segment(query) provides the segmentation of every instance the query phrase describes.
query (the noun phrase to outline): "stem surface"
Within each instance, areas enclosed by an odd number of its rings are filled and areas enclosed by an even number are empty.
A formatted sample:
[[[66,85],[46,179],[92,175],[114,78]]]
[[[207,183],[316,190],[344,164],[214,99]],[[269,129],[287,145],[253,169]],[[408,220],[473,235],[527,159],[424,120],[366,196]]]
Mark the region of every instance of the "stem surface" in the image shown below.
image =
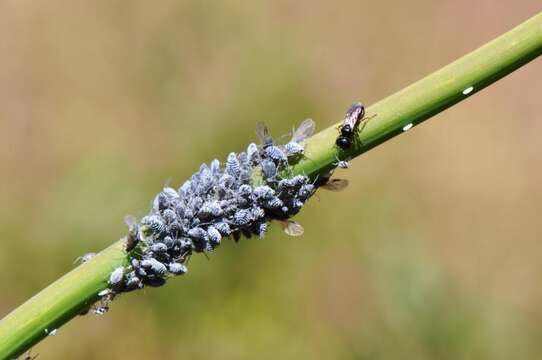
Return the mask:
[[[403,132],[409,124],[416,125],[477,92],[542,54],[542,12],[489,43],[417,82],[367,108],[366,112],[369,119],[361,127],[358,139],[348,151],[339,153],[334,143],[338,133],[336,124],[320,132],[307,140],[305,153],[306,157],[293,167],[296,174],[304,173],[311,176],[325,173],[333,168],[338,155],[344,158],[357,156]],[[99,299],[98,293],[108,287],[108,276],[115,267],[128,265],[127,255],[124,249],[124,241],[120,240],[104,250],[91,260],[79,266],[37,294],[0,321],[0,359],[11,359],[19,356],[50,333],[86,309]]]

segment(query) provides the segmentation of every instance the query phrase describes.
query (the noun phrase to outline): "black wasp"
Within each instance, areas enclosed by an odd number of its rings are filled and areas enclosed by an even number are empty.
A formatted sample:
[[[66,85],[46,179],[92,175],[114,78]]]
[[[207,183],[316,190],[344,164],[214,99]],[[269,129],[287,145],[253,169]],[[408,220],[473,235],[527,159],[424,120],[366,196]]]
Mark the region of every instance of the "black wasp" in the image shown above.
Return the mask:
[[[349,149],[354,141],[354,137],[358,130],[358,126],[360,122],[363,118],[365,114],[365,108],[361,103],[357,102],[352,105],[348,110],[342,125],[339,128],[339,135],[336,140],[336,145],[342,149],[345,150]]]

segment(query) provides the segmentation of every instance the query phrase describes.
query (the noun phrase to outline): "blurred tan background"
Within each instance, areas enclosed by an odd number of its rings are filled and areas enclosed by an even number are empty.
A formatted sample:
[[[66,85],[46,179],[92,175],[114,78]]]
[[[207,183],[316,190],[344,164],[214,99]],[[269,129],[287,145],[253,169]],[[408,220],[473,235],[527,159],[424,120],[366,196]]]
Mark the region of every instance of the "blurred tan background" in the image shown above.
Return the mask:
[[[77,255],[102,249],[125,233],[124,214],[145,215],[154,193],[168,180],[178,187],[201,163],[240,150],[254,138],[255,121],[266,120],[275,136],[285,133],[306,117],[313,117],[321,129],[339,120],[347,107],[357,99],[368,105],[398,90],[517,25],[540,10],[540,1],[338,1],[334,2],[292,1],[131,1],[45,2],[10,0],[0,2],[0,318],[71,268]],[[189,276],[169,282],[165,288],[127,295],[115,302],[106,317],[78,317],[33,349],[45,359],[535,359],[542,353],[542,201],[540,151],[542,145],[541,96],[542,63],[538,60],[430,121],[355,160],[351,169],[340,173],[352,183],[344,193],[320,193],[297,218],[307,229],[302,238],[288,238],[275,226],[264,241],[225,242],[207,261],[202,255],[191,259]]]

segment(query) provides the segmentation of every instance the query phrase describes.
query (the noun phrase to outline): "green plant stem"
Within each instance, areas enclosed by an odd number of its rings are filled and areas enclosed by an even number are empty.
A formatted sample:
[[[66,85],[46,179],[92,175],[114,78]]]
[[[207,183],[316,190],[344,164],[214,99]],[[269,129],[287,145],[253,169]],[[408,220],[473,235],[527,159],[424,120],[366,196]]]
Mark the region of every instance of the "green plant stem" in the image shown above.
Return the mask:
[[[542,54],[542,12],[489,43],[421,80],[367,108],[367,116],[371,117],[361,129],[358,140],[349,151],[339,154],[334,143],[337,136],[337,124],[322,131],[309,139],[306,145],[306,157],[294,166],[294,173],[303,173],[313,176],[324,173],[331,169],[338,155],[345,157],[355,157],[403,132],[403,128],[410,123],[416,125],[425,120],[477,92]],[[99,298],[98,293],[107,288],[107,280],[110,273],[115,267],[127,264],[127,256],[121,240],[101,252],[98,256],[73,270],[30,299],[0,321],[0,359],[8,359],[17,357],[45,337],[51,330],[56,329],[86,309]],[[472,86],[474,90],[465,96],[462,91]]]

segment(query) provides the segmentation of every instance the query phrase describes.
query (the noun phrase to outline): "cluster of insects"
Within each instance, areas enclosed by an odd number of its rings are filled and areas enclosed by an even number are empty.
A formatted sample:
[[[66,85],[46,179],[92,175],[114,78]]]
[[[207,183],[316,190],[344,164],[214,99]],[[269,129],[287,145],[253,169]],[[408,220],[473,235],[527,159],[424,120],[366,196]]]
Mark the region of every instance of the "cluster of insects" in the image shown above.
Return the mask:
[[[313,183],[306,175],[291,175],[291,165],[304,155],[303,140],[312,135],[316,124],[308,118],[294,131],[290,140],[285,144],[276,144],[263,123],[257,123],[256,132],[260,140],[259,144],[251,143],[244,152],[230,153],[224,163],[216,159],[209,164],[204,164],[179,188],[166,187],[153,199],[151,213],[138,221],[131,217],[127,217],[128,232],[126,249],[131,255],[129,266],[114,268],[109,277],[109,289],[101,293],[102,299],[93,311],[99,316],[107,311],[109,302],[120,293],[141,289],[146,286],[156,287],[163,285],[168,277],[187,273],[187,262],[192,254],[212,252],[227,236],[237,241],[242,237],[265,237],[269,221],[278,221],[287,235],[298,236],[303,233],[303,227],[289,218],[298,213],[319,185],[326,185],[329,181],[322,184]],[[84,256],[81,260],[86,261],[89,256]]]
[[[224,238],[233,238],[236,242],[243,236],[247,238],[265,236],[270,221],[279,222],[287,235],[298,236],[304,232],[303,227],[291,219],[319,187],[334,191],[343,190],[349,183],[344,179],[331,179],[332,171],[311,181],[306,175],[291,175],[291,166],[305,155],[304,140],[314,134],[315,122],[308,118],[293,130],[291,139],[284,144],[276,144],[264,123],[257,123],[256,132],[260,142],[249,144],[246,151],[229,154],[223,164],[216,158],[208,164],[202,164],[197,172],[178,189],[167,186],[153,199],[151,213],[138,221],[132,217],[125,218],[129,230],[126,239],[126,249],[130,254],[130,264],[112,270],[109,277],[109,288],[100,293],[101,299],[94,307],[94,314],[103,315],[108,311],[110,301],[118,294],[144,288],[146,286],[156,287],[164,285],[168,277],[187,274],[187,263],[192,253],[209,253],[219,246]],[[364,115],[364,106],[357,102],[349,108],[335,144],[343,150],[349,149],[355,140],[359,125]],[[345,169],[349,167],[348,159],[338,159],[334,166]],[[95,254],[89,253],[80,258],[81,263],[87,261]]]

